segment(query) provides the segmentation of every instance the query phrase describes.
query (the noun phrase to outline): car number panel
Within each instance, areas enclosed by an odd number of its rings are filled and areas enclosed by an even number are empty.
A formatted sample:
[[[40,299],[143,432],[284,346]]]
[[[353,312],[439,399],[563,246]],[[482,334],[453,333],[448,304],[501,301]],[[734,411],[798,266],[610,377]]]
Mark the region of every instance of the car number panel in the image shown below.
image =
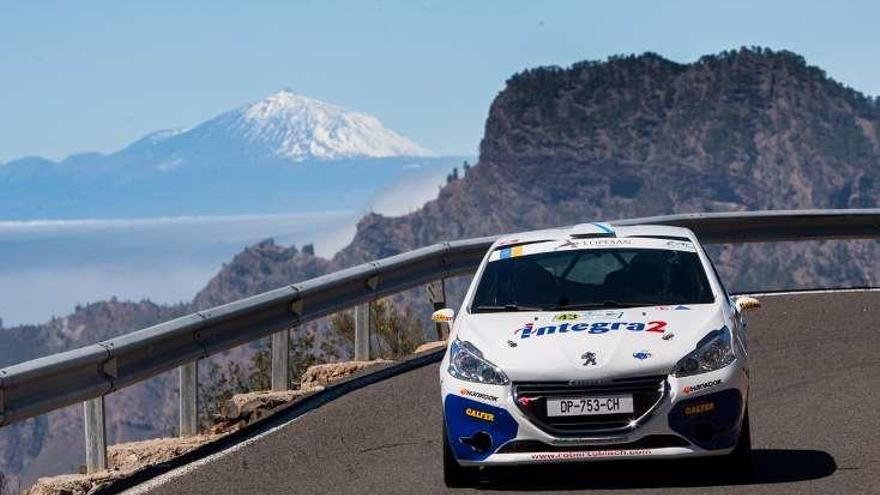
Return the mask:
[[[602,415],[632,413],[634,411],[632,395],[606,395],[604,396],[572,397],[550,398],[546,399],[547,414],[549,417],[572,416]]]

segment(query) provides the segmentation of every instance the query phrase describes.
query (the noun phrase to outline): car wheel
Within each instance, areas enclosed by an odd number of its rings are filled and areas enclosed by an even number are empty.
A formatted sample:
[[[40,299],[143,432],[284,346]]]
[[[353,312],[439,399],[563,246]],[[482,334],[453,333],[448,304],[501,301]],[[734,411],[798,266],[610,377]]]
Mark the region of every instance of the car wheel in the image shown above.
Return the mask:
[[[453,453],[444,424],[442,433],[443,453],[443,469],[445,485],[450,488],[467,487],[475,485],[479,480],[479,467],[462,466],[458,463]]]
[[[734,449],[729,456],[731,463],[737,467],[746,469],[751,467],[751,439],[748,408],[746,408],[741,429],[740,436]]]

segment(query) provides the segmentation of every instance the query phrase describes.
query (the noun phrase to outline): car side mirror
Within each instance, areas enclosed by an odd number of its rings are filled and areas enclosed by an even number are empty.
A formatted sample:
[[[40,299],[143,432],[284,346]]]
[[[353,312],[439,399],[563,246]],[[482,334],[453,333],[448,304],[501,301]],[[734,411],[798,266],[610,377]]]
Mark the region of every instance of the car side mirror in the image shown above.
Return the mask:
[[[742,296],[737,298],[733,301],[738,311],[743,312],[752,310],[760,308],[761,304],[759,300],[752,297]]]
[[[443,308],[438,310],[435,310],[430,319],[434,322],[440,324],[445,324],[447,327],[447,336],[451,332],[452,326],[454,319],[454,310],[447,308]]]

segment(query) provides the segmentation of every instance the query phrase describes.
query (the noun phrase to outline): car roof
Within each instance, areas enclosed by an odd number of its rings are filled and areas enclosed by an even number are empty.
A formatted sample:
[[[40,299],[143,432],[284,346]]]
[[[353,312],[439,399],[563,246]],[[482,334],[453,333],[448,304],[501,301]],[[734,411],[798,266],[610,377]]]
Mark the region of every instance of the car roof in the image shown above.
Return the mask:
[[[689,228],[648,224],[642,225],[620,226],[604,223],[594,222],[559,228],[529,231],[502,236],[494,243],[493,247],[504,245],[513,245],[545,241],[562,240],[574,238],[597,237],[619,238],[632,237],[645,237],[686,239],[694,243],[698,242],[694,233]]]

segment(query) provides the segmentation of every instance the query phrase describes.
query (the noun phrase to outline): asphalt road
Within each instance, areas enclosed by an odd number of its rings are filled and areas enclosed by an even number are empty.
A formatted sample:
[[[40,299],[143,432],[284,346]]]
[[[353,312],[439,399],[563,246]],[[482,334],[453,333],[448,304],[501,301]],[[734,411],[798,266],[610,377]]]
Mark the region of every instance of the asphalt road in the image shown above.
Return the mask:
[[[755,467],[751,473],[724,472],[699,461],[664,461],[612,462],[498,469],[488,473],[487,480],[478,488],[459,491],[507,491],[621,493],[622,489],[648,493],[749,494],[783,493],[880,494],[880,327],[880,292],[764,296],[764,307],[751,315],[752,388],[750,401]],[[283,493],[416,493],[420,495],[447,492],[442,480],[440,440],[441,416],[436,363],[350,393],[236,449],[180,469],[139,488],[138,492],[154,494]]]

